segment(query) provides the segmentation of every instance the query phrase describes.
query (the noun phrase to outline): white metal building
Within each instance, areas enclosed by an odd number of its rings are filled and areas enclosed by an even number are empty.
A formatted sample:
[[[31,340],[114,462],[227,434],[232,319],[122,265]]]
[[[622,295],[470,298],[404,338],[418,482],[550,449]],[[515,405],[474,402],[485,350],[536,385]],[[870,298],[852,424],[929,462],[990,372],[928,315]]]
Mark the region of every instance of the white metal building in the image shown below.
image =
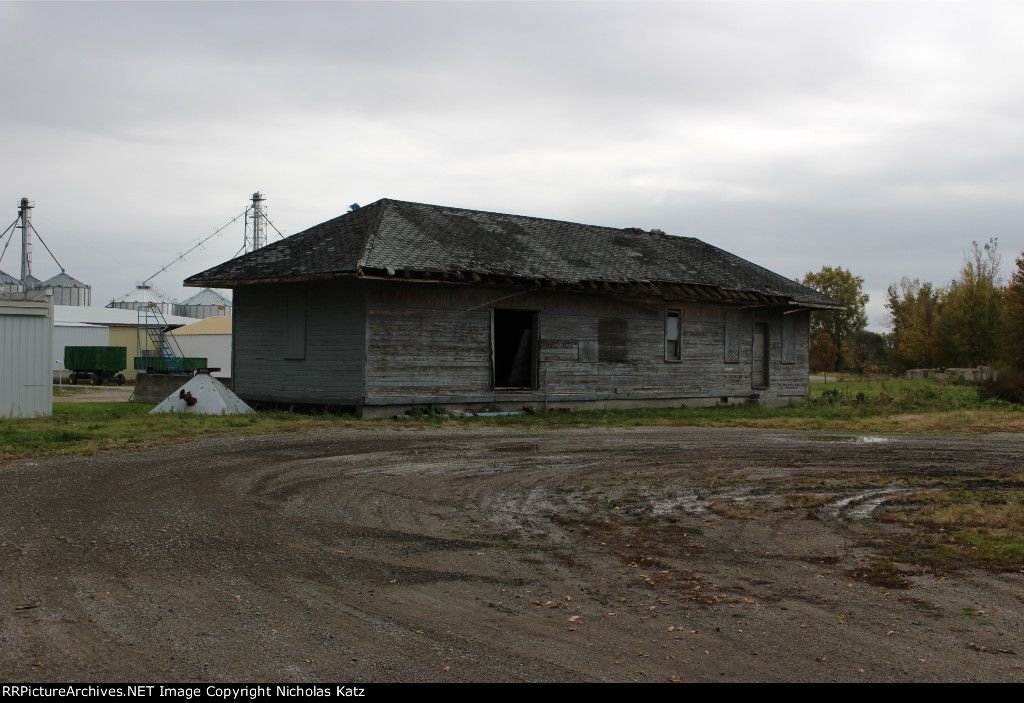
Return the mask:
[[[0,417],[34,417],[52,415],[52,361],[53,311],[52,298],[47,289],[19,293],[0,294]]]

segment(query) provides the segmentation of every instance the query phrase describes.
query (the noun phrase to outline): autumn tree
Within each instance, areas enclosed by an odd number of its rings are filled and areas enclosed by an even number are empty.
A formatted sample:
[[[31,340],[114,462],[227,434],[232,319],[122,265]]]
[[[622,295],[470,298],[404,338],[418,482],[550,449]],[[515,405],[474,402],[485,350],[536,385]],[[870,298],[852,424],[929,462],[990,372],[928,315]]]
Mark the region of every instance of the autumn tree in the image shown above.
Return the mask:
[[[902,370],[910,368],[931,368],[935,366],[936,350],[936,320],[941,294],[931,283],[904,277],[898,285],[894,284],[888,288],[886,306],[889,311],[892,334],[892,364]]]
[[[844,361],[844,342],[856,333],[865,329],[867,325],[866,305],[870,297],[861,289],[865,280],[840,267],[824,266],[819,273],[807,273],[801,283],[846,305],[845,311],[835,311],[813,312],[811,318],[810,337],[815,340],[817,334],[823,332],[829,336],[839,351],[840,362]]]
[[[811,372],[816,373],[834,371],[839,354],[839,350],[828,334],[824,332],[819,332],[814,338],[809,350],[809,368]]]
[[[938,362],[944,366],[968,367],[997,362],[1003,353],[1002,317],[1003,293],[999,276],[1000,257],[997,252],[997,240],[992,238],[983,247],[974,242],[961,270],[959,278],[951,282],[942,299],[936,323]]]
[[[1004,304],[1004,334],[1005,352],[1004,356],[1007,362],[1017,370],[1024,371],[1024,251],[1016,260],[1016,268],[1005,291]]]

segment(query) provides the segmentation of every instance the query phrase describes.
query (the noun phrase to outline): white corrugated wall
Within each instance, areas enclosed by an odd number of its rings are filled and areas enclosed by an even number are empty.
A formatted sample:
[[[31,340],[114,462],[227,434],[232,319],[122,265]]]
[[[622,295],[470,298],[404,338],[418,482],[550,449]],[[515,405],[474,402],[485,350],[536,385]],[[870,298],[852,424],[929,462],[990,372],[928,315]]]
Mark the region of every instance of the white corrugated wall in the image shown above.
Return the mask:
[[[209,367],[221,368],[221,371],[211,373],[215,377],[226,378],[231,376],[231,335],[195,334],[197,335],[175,334],[174,337],[185,357],[205,357]]]
[[[0,417],[34,417],[52,414],[52,347],[53,325],[52,305],[40,302],[0,300]]]

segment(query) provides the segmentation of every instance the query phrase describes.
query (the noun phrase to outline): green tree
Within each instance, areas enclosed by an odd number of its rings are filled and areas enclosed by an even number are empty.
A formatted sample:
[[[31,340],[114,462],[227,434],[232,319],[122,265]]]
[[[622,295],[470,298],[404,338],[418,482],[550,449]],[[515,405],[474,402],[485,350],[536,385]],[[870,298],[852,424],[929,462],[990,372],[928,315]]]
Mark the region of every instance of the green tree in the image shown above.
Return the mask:
[[[819,273],[807,273],[801,283],[846,305],[845,311],[835,311],[813,312],[811,318],[810,337],[815,340],[817,333],[824,332],[829,336],[839,351],[840,366],[845,362],[843,351],[846,340],[856,333],[865,329],[867,325],[866,305],[870,297],[862,289],[864,281],[844,268],[824,266]]]
[[[845,357],[847,361],[848,368],[863,374],[877,374],[887,369],[887,360],[888,356],[885,337],[879,333],[863,330],[852,334],[846,341]]]
[[[903,277],[898,286],[894,284],[888,288],[886,306],[889,311],[892,343],[891,364],[902,371],[911,368],[931,368],[935,366],[936,350],[936,335],[935,324],[942,291],[934,289],[931,283]]]
[[[1004,295],[1004,331],[1005,351],[1004,356],[1007,362],[1018,370],[1024,371],[1024,251],[1016,260],[1016,270],[1012,275]]]
[[[1002,323],[1003,292],[999,275],[1000,258],[997,252],[997,241],[994,237],[981,247],[974,241],[958,278],[951,283],[943,296],[936,323],[938,362],[945,366],[968,367],[998,362],[1004,350]]]

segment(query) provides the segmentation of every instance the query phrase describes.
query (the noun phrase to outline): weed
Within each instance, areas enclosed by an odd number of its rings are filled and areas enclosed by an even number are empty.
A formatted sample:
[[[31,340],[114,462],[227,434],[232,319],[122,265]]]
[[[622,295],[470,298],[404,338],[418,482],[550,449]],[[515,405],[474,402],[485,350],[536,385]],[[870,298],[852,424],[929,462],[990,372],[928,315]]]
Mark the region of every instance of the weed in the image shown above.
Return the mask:
[[[868,559],[867,563],[862,564],[848,572],[849,577],[854,580],[863,580],[873,585],[891,589],[909,589],[910,585],[906,578],[909,572],[901,569],[899,564],[883,557],[875,556]]]
[[[748,507],[740,505],[715,501],[710,507],[713,512],[724,517],[739,519],[755,519],[756,513]]]
[[[728,485],[742,484],[746,480],[742,477],[738,476],[729,476],[713,474],[705,478],[705,482],[712,488]]]

